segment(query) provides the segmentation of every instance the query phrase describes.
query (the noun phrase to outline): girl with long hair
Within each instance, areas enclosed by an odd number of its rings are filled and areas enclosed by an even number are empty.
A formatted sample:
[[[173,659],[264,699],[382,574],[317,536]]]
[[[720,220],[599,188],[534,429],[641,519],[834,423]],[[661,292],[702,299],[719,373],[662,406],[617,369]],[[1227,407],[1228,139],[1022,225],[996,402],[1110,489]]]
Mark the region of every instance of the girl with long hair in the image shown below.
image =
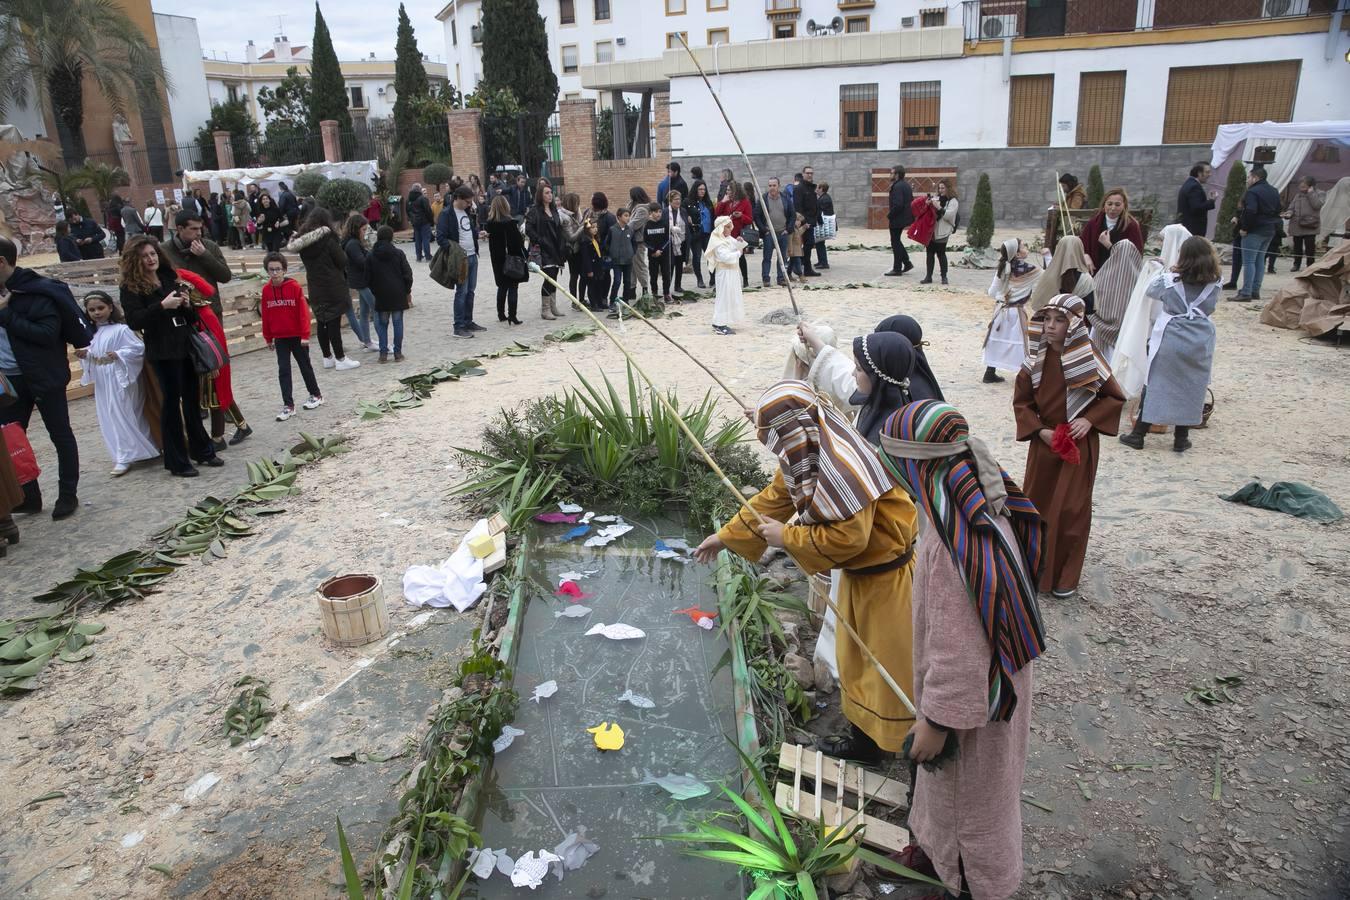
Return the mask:
[[[134,462],[157,457],[160,452],[146,419],[147,392],[144,384],[145,344],[125,323],[125,319],[108,293],[94,290],[84,297],[84,308],[94,328],[90,346],[77,351],[83,371],[81,385],[94,385],[97,417],[101,433],[114,464],[111,473],[114,477],[122,476]]]
[[[525,257],[524,244],[519,226],[512,215],[509,201],[501,194],[492,199],[485,227],[488,237],[489,256],[497,289],[496,301],[498,321],[515,325],[522,324],[517,315],[519,282],[507,276],[505,266],[508,257]]]
[[[345,355],[341,333],[342,319],[352,309],[347,279],[347,256],[338,239],[329,210],[316,206],[305,218],[297,235],[287,246],[287,251],[298,252],[305,266],[309,302],[317,323],[317,335],[323,359],[323,367],[344,370],[360,367],[360,362]]]
[[[525,220],[526,235],[531,245],[531,256],[549,278],[556,279],[568,256],[563,218],[566,210],[561,210],[553,203],[554,195],[551,185],[543,184],[536,189],[535,201],[527,213]],[[541,319],[550,320],[561,317],[563,313],[557,308],[556,289],[550,281],[544,278],[541,289]]]
[[[356,303],[359,313],[349,305],[346,316],[350,328],[364,350],[374,350],[378,348],[371,331],[371,322],[376,314],[375,296],[370,286],[367,274],[367,262],[368,252],[366,237],[369,224],[362,213],[351,213],[345,221],[342,230],[342,247],[347,258],[346,267],[347,286],[356,294]]]

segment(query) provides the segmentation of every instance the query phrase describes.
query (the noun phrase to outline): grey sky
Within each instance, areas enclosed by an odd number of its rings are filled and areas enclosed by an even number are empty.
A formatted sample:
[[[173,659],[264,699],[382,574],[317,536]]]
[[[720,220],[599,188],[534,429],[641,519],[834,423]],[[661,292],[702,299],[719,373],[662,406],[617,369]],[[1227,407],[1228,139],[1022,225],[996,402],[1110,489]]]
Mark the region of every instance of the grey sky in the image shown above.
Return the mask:
[[[247,41],[252,38],[261,53],[270,48],[273,38],[278,33],[278,16],[283,16],[282,31],[293,45],[311,43],[314,18],[313,3],[293,0],[152,0],[155,12],[196,18],[203,52],[206,56],[241,61]],[[339,58],[345,60],[365,58],[373,51],[380,59],[393,59],[397,24],[397,2],[385,3],[366,0],[321,0],[320,5]],[[445,5],[445,0],[403,0],[417,37],[419,49],[433,61],[445,61],[444,31],[434,15]]]

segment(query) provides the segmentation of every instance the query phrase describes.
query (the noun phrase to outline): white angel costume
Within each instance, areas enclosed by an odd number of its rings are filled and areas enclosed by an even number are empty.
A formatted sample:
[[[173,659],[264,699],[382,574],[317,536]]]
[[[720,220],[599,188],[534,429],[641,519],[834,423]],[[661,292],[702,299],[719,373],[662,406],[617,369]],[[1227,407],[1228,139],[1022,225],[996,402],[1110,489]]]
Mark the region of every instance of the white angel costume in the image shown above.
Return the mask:
[[[140,338],[125,324],[111,323],[100,327],[95,331],[86,357],[81,361],[83,370],[81,385],[94,385],[97,420],[115,466],[121,470],[137,461],[158,457],[160,453],[152,438],[144,413],[146,394],[140,379],[144,364],[144,346]]]

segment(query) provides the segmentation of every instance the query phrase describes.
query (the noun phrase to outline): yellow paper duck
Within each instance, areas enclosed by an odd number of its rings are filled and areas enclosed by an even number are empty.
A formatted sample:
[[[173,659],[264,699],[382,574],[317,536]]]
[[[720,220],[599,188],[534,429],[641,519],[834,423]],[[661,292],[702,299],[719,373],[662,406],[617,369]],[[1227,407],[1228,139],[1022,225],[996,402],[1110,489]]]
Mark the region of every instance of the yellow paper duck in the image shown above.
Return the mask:
[[[588,728],[587,732],[593,734],[595,744],[599,750],[620,750],[624,744],[625,734],[618,723],[602,722],[599,726]]]

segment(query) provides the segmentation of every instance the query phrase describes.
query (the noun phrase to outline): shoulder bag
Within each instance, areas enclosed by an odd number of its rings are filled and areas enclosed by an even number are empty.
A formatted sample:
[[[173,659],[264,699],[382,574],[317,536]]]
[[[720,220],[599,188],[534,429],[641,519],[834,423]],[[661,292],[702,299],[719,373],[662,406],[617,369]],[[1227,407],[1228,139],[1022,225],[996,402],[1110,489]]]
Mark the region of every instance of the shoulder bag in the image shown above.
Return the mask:
[[[200,376],[215,373],[229,363],[228,353],[213,334],[200,324],[190,335],[190,351],[195,370]]]
[[[761,236],[758,227],[751,223],[742,228],[740,235],[741,239],[745,241],[748,246],[753,249],[759,247],[761,240]]]
[[[525,256],[509,254],[504,258],[503,267],[503,276],[505,280],[519,284],[527,282],[529,277],[529,272]]]

